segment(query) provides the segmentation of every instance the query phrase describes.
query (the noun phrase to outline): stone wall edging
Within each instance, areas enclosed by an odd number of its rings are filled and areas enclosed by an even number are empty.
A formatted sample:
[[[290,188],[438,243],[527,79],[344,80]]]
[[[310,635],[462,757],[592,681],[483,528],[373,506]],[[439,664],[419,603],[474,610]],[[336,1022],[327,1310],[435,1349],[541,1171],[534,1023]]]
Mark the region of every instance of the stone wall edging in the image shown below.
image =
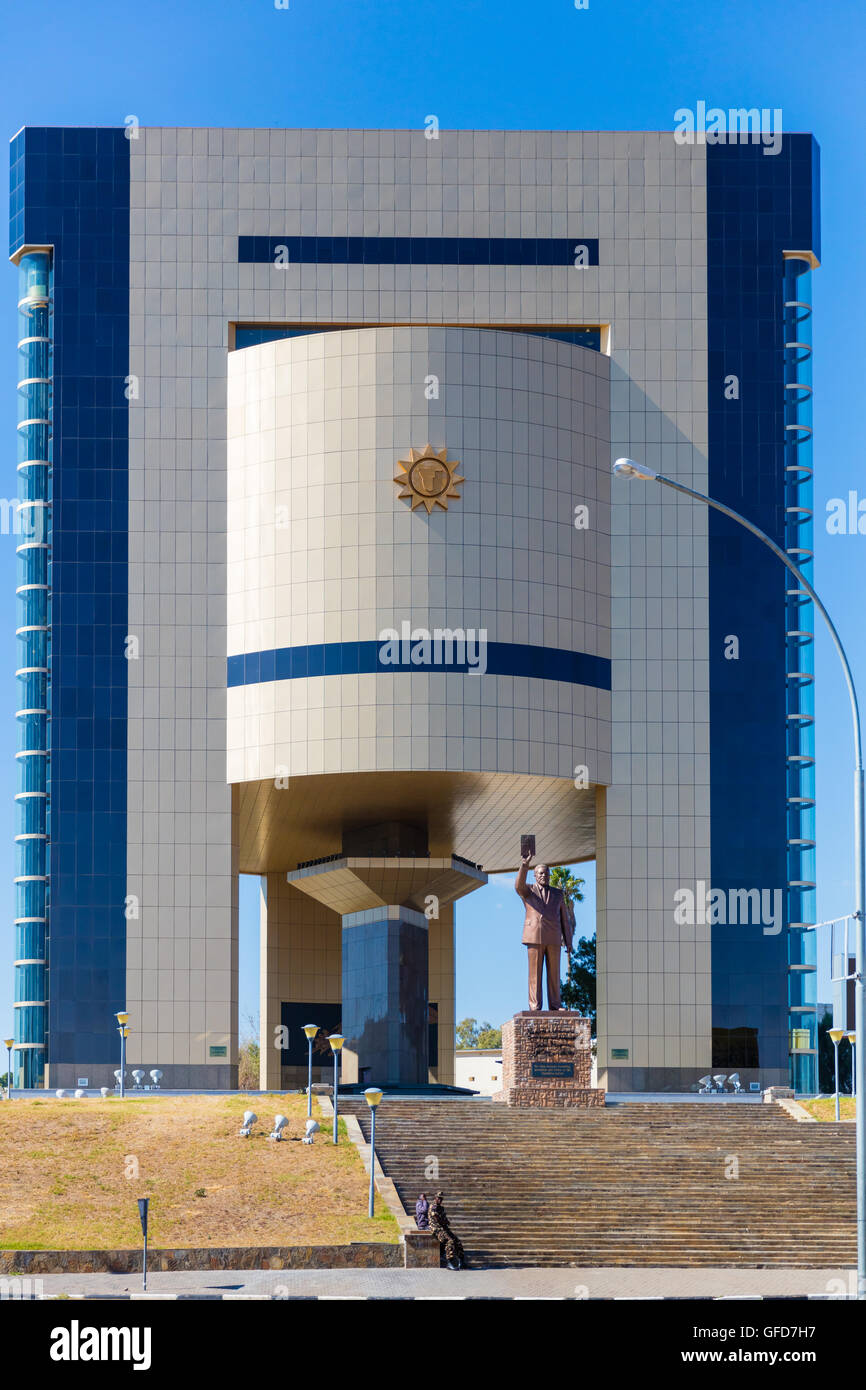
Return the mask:
[[[402,1243],[355,1242],[340,1246],[171,1248],[148,1250],[148,1271],[176,1272],[213,1270],[276,1270],[362,1268],[399,1268],[404,1266],[404,1247]],[[105,1273],[136,1274],[142,1271],[142,1249],[114,1249],[110,1250],[0,1250],[0,1275],[20,1274],[33,1275],[64,1273]]]

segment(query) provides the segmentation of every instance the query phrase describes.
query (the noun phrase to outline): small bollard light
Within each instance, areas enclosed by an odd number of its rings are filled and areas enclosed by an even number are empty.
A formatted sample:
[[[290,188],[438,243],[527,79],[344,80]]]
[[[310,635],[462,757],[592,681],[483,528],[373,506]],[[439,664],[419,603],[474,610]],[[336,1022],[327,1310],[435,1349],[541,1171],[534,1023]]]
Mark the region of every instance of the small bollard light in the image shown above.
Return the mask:
[[[374,1180],[375,1168],[375,1125],[377,1108],[383,1097],[382,1089],[375,1087],[369,1087],[363,1092],[370,1110],[371,1122],[370,1151],[370,1177],[368,1215],[372,1219],[374,1215],[375,1186]]]
[[[340,1051],[345,1041],[344,1035],[339,1034],[331,1034],[328,1040],[333,1051],[334,1061],[333,1104],[333,1141],[336,1146],[338,1142],[338,1062]]]
[[[302,1027],[308,1043],[308,1086],[307,1090],[308,1102],[307,1111],[308,1119],[312,1114],[312,1062],[313,1042],[319,1030],[317,1025],[309,1024]]]
[[[147,1251],[148,1229],[148,1217],[149,1197],[138,1199],[139,1216],[143,1237],[143,1264],[142,1268],[143,1280],[143,1291],[146,1291],[147,1285]]]

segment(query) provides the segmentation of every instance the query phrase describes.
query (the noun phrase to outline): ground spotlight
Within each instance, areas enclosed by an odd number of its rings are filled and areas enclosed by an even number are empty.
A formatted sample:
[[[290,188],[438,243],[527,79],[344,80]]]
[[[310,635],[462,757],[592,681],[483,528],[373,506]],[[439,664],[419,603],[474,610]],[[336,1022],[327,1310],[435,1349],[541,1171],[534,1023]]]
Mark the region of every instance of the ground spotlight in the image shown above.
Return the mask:
[[[282,1132],[288,1122],[286,1115],[278,1114],[275,1118],[274,1123],[274,1127],[268,1138],[279,1142],[282,1138]]]
[[[250,1137],[253,1125],[256,1123],[258,1118],[254,1112],[248,1110],[244,1112],[242,1125],[240,1129],[239,1134],[244,1137]]]
[[[308,1118],[305,1124],[305,1135],[302,1141],[305,1144],[312,1144],[314,1134],[320,1130],[319,1122],[312,1118]]]

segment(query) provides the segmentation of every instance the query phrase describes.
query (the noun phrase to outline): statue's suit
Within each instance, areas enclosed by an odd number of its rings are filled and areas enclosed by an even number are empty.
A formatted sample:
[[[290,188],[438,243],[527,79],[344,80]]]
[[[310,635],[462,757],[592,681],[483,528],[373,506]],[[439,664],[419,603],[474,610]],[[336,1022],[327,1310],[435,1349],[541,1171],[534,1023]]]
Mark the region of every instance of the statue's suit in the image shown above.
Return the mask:
[[[552,1010],[560,1009],[560,954],[563,944],[570,953],[572,945],[574,925],[563,891],[549,885],[544,888],[527,882],[527,865],[521,865],[515,884],[516,891],[524,902],[526,911],[522,940],[528,949],[529,979],[529,1007],[531,1011],[540,1011],[542,1007],[542,973],[546,961],[548,1006]]]

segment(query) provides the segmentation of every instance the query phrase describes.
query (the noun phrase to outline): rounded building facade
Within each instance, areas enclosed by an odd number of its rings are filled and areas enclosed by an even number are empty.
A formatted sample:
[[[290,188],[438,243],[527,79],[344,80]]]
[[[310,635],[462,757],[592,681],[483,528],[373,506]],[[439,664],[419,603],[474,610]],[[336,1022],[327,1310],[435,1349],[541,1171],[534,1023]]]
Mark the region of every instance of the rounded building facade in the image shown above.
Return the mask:
[[[609,359],[590,349],[538,334],[450,327],[385,327],[307,332],[235,351],[228,361],[228,780],[237,787],[241,871],[268,875],[267,898],[339,912],[344,1016],[348,918],[380,908],[405,909],[401,922],[429,939],[431,917],[406,922],[432,896],[440,913],[483,878],[431,893],[453,855],[486,873],[516,866],[521,832],[536,833],[539,854],[556,864],[595,855],[597,789],[610,781]],[[351,888],[309,861],[353,854],[369,859],[430,860],[428,874],[416,863],[411,894],[388,882],[372,902],[369,881]],[[286,1003],[279,962],[267,1016]],[[437,1012],[454,1008],[452,984],[438,986]],[[322,974],[334,979],[337,950],[326,950]],[[450,921],[441,949],[454,954]],[[422,1007],[419,993],[397,1018]],[[277,955],[281,931],[268,921]],[[270,882],[294,874],[286,891]],[[368,923],[352,922],[353,943]]]

